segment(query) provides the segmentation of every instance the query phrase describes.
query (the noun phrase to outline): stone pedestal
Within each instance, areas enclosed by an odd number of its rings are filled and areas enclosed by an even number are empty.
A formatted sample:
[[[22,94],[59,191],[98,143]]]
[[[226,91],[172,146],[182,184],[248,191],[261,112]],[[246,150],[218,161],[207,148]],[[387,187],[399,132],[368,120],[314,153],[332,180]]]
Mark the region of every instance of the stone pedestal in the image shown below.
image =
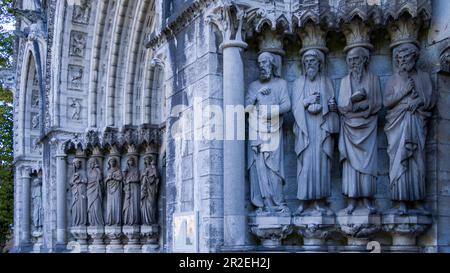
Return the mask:
[[[140,234],[140,227],[138,226],[124,226],[123,229],[123,233],[128,240],[128,242],[124,247],[124,252],[127,253],[141,253]]]
[[[43,234],[42,230],[38,230],[40,231],[33,231],[32,235],[34,239],[34,241],[32,253],[40,253],[42,252],[43,240]]]
[[[378,214],[371,214],[368,210],[364,209],[354,210],[351,215],[347,214],[346,210],[340,211],[337,216],[337,226],[339,230],[343,235],[347,237],[347,246],[345,247],[345,251],[349,251],[362,252],[368,251],[367,246],[370,240],[373,235],[381,230],[381,216]]]
[[[276,248],[282,246],[282,240],[292,233],[291,217],[290,214],[271,214],[266,215],[251,215],[249,218],[249,225],[252,233],[260,239],[263,247],[272,248]]]
[[[305,215],[295,216],[293,219],[293,224],[296,228],[299,235],[303,237],[303,243],[305,251],[320,252],[325,252],[329,249],[326,244],[326,240],[331,234],[334,230],[335,226],[335,216],[331,214],[326,214],[322,215]]]
[[[72,248],[72,252],[79,253],[84,253],[88,252],[88,246],[87,242],[88,238],[87,227],[85,226],[81,226],[77,227],[73,227],[69,229],[76,242],[72,242],[70,245]]]
[[[122,232],[122,227],[120,226],[106,226],[105,228],[105,232],[106,236],[110,241],[108,245],[106,247],[106,253],[123,253],[124,250],[121,242]]]
[[[382,227],[384,231],[390,233],[392,237],[392,241],[391,252],[418,252],[419,249],[416,243],[416,238],[420,235],[424,233],[432,224],[432,220],[431,216],[416,214],[406,214],[402,215],[398,214],[384,214],[382,218]]]
[[[103,226],[99,226],[97,227],[88,227],[88,232],[89,236],[93,239],[93,241],[91,245],[89,245],[89,252],[92,253],[105,253],[106,251],[106,247],[103,240],[105,235],[104,227]]]
[[[150,226],[146,225],[142,225],[141,228],[140,232],[142,236],[142,245],[141,249],[142,253],[150,253],[157,252],[159,245],[158,238],[159,240],[159,226],[157,225],[152,225]]]

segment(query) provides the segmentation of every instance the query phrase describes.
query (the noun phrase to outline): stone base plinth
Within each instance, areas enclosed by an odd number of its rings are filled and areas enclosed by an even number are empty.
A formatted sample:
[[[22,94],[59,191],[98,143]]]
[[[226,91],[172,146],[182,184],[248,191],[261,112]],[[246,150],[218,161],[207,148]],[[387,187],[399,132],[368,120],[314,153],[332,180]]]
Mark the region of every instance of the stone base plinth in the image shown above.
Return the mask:
[[[144,253],[151,253],[158,252],[159,248],[159,226],[157,225],[142,225],[140,228],[140,233],[142,237],[142,241],[141,252]]]
[[[290,214],[275,214],[271,215],[251,215],[249,218],[249,225],[252,233],[260,239],[263,247],[270,248],[276,248],[281,246],[282,240],[292,233],[291,217]]]
[[[303,237],[303,247],[306,252],[325,252],[329,249],[326,244],[326,240],[331,234],[334,230],[335,226],[335,215],[326,214],[322,215],[318,214],[319,215],[305,215],[295,216],[293,219],[293,224],[296,229],[298,234]]]
[[[127,253],[141,253],[140,234],[140,226],[123,226],[123,233],[128,240],[128,242],[124,247],[124,252]]]
[[[70,228],[70,231],[75,240],[74,242],[69,242],[68,247],[72,251],[70,252],[79,253],[84,253],[88,252],[88,246],[87,242],[88,238],[87,227],[85,226],[81,226],[77,227],[74,227]]]
[[[365,252],[371,250],[367,248],[369,242],[373,235],[374,235],[381,230],[381,215],[377,214],[372,214],[366,209],[362,209],[358,210],[354,210],[352,214],[347,214],[346,210],[343,210],[338,213],[337,220],[337,227],[342,234],[347,238],[347,245],[344,249],[344,251],[359,252]]]
[[[87,231],[89,235],[92,239],[93,240],[88,249],[90,253],[105,253],[106,251],[106,246],[104,243],[105,232],[103,226],[100,226],[96,227],[88,227]]]
[[[124,249],[123,250],[123,246],[121,243],[122,231],[122,227],[118,226],[106,226],[105,228],[105,232],[106,236],[110,241],[110,242],[106,247],[106,253],[123,253]]]
[[[432,224],[432,220],[431,216],[418,214],[397,214],[389,213],[382,216],[382,227],[385,232],[389,233],[392,237],[392,241],[391,252],[418,252],[419,249],[416,243],[417,237],[425,232]]]

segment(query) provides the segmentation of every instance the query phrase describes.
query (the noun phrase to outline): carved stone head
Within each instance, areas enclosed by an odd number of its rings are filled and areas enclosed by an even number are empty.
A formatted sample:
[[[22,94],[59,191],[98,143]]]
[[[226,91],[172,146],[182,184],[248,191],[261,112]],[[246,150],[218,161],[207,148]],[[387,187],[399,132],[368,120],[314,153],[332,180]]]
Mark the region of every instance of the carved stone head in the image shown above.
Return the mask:
[[[91,158],[89,161],[89,167],[90,169],[94,169],[99,167],[98,160],[95,158]]]
[[[369,63],[370,56],[370,52],[366,48],[360,47],[355,47],[348,52],[347,57],[347,62],[348,68],[350,72],[351,77],[359,82],[360,82],[365,71]]]
[[[80,159],[75,159],[73,162],[73,164],[75,171],[81,170],[82,163]]]
[[[154,165],[154,160],[152,156],[146,156],[144,159],[144,163],[146,167],[149,167]]]
[[[258,65],[260,72],[260,81],[265,82],[270,80],[274,74],[275,69],[276,71],[277,65],[274,57],[271,53],[267,52],[264,52],[259,55],[258,60]]]
[[[136,165],[136,161],[135,157],[131,156],[132,157],[129,157],[127,161],[127,165],[131,168],[131,167],[135,167]]]
[[[110,158],[108,162],[109,169],[114,169],[118,168],[118,161],[117,159],[113,157],[114,158]]]
[[[419,57],[420,52],[419,48],[415,45],[411,43],[407,43],[401,45],[394,49],[394,54],[395,62],[401,73],[402,72],[408,72],[412,71],[415,67]]]
[[[322,69],[323,63],[324,65],[325,57],[324,55],[320,50],[316,49],[310,49],[305,52],[302,58],[302,62],[305,73],[310,80],[313,81]]]

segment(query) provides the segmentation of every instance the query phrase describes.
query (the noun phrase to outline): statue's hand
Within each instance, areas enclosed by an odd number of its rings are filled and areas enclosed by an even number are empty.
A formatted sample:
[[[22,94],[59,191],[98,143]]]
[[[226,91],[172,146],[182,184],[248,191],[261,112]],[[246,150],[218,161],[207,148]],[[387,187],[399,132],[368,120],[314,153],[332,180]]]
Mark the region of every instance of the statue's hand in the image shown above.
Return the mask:
[[[404,94],[407,95],[411,93],[415,88],[415,83],[413,79],[411,78],[409,78],[407,83],[405,87]]]
[[[263,88],[258,92],[261,94],[265,96],[267,96],[271,94],[271,89],[266,87],[264,88]]]
[[[329,111],[332,112],[337,112],[337,110],[338,110],[336,101],[334,97],[331,97],[328,102]]]

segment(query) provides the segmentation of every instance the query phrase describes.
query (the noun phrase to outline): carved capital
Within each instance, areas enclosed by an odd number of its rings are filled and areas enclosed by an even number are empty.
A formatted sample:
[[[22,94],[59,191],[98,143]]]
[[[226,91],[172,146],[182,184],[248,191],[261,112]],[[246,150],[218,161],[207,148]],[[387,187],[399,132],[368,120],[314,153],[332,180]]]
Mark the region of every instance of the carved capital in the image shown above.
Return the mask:
[[[231,41],[235,41],[244,42],[243,35],[243,28],[244,22],[246,15],[246,10],[247,6],[242,5],[238,4],[231,0],[220,0],[207,16],[206,22],[214,25],[222,32],[224,42]]]
[[[370,42],[370,36],[372,27],[368,24],[359,19],[354,19],[349,22],[342,25],[342,29],[344,34],[346,38],[347,45],[344,49],[344,52],[347,52],[351,49],[357,47],[363,47],[372,50],[374,46]]]
[[[328,52],[328,49],[326,45],[326,31],[325,31],[318,25],[309,22],[299,31],[299,35],[302,41],[303,45],[302,50],[301,48],[300,54],[302,54],[310,49],[318,49],[326,53]]]

